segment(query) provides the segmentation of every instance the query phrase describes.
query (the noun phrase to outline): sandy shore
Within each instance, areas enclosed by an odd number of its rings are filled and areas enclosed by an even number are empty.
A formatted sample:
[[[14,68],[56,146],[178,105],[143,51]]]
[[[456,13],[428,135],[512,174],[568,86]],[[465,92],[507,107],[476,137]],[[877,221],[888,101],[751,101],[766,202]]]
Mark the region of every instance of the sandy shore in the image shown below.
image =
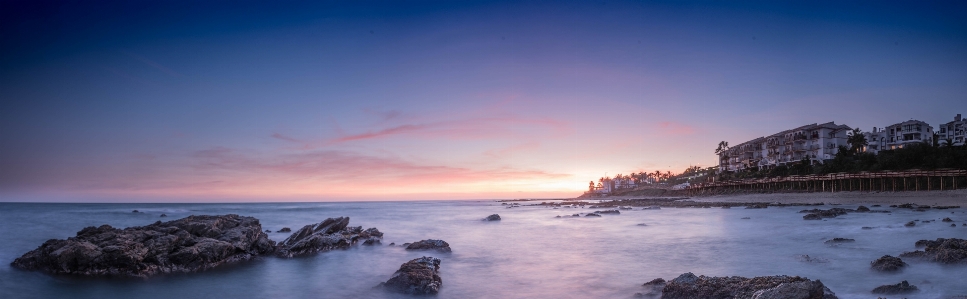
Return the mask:
[[[702,197],[693,197],[689,199],[701,202],[765,202],[796,203],[821,203],[851,205],[863,205],[880,204],[885,205],[911,203],[922,205],[967,206],[967,189],[942,191],[896,192],[847,192],[825,193],[784,193],[762,194],[722,195]]]

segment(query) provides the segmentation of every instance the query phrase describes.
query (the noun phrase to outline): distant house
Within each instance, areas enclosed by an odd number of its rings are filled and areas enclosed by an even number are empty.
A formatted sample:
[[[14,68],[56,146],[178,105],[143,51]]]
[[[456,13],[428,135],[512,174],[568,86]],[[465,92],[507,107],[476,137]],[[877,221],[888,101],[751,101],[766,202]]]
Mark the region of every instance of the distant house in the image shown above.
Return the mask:
[[[954,119],[954,121],[939,125],[937,132],[939,145],[947,145],[948,141],[954,146],[960,146],[964,145],[967,138],[967,120],[961,118],[961,114],[957,114]]]
[[[904,147],[906,145],[914,143],[925,143],[932,144],[933,138],[933,130],[931,126],[925,122],[911,119],[911,120],[899,123],[883,128],[884,147],[880,150],[891,150]]]

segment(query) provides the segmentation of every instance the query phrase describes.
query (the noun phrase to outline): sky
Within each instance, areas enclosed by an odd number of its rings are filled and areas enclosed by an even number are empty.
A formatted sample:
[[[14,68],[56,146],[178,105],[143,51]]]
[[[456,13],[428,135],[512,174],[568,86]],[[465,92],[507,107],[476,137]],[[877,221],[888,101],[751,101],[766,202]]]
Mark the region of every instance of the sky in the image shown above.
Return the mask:
[[[718,141],[736,143],[803,125],[833,121],[866,131],[915,118],[936,126],[967,112],[967,2],[812,1],[632,1],[438,1],[0,1],[0,201],[144,201],[163,202],[393,200],[576,197],[599,177],[653,170],[679,172],[690,166],[715,166]]]

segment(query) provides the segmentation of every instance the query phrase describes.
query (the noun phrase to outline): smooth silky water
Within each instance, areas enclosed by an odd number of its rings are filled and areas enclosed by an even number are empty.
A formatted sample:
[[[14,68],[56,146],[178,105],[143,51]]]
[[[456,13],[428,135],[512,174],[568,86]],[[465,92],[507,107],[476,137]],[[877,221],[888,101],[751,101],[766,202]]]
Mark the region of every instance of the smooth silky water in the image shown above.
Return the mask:
[[[890,298],[940,298],[967,294],[967,265],[945,265],[908,260],[910,267],[898,273],[887,274],[870,271],[870,262],[881,256],[915,250],[914,243],[920,239],[967,238],[967,209],[930,210],[923,212],[883,207],[893,213],[853,213],[824,221],[805,221],[798,212],[804,207],[771,207],[767,209],[675,208],[622,210],[619,216],[557,218],[553,216],[590,212],[594,209],[533,207],[508,208],[494,201],[427,201],[417,202],[271,203],[249,204],[40,204],[0,203],[0,245],[0,298],[411,298],[372,288],[390,277],[403,262],[422,256],[440,257],[443,286],[438,298],[629,298],[642,291],[641,284],[656,278],[672,279],[685,272],[713,276],[738,276],[797,275],[821,280],[841,298],[877,298],[869,292],[877,286],[906,280],[922,289],[918,293]],[[142,279],[81,278],[22,271],[8,265],[11,261],[49,239],[70,237],[84,227],[108,224],[120,228],[201,215],[236,214],[259,218],[264,229],[297,228],[332,217],[351,216],[351,226],[376,227],[385,233],[382,246],[361,246],[290,259],[267,257],[198,273],[160,276]],[[410,251],[386,245],[417,241],[424,239],[443,239],[450,244],[454,252]],[[822,243],[834,237],[853,238],[856,242],[833,246]],[[504,220],[490,223],[480,219],[497,212]],[[935,221],[905,228],[903,224],[915,219]],[[269,233],[271,240],[282,241],[289,234]],[[946,216],[954,219],[958,227],[939,221]]]

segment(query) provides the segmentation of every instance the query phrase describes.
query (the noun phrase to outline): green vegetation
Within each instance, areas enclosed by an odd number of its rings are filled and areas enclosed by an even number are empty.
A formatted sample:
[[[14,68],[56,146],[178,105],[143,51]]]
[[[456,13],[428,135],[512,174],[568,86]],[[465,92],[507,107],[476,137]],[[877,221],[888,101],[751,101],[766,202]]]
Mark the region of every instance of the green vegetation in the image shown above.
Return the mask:
[[[780,166],[769,169],[751,169],[738,172],[726,172],[720,173],[717,180],[760,178],[794,175],[824,174],[845,172],[849,173],[906,170],[915,169],[928,170],[949,168],[954,169],[967,169],[967,146],[933,146],[927,143],[909,144],[901,149],[880,151],[877,155],[869,153],[858,153],[852,149],[841,146],[836,156],[822,164],[811,165],[808,159],[791,166]],[[848,140],[854,147],[861,144],[865,144],[865,138]]]

